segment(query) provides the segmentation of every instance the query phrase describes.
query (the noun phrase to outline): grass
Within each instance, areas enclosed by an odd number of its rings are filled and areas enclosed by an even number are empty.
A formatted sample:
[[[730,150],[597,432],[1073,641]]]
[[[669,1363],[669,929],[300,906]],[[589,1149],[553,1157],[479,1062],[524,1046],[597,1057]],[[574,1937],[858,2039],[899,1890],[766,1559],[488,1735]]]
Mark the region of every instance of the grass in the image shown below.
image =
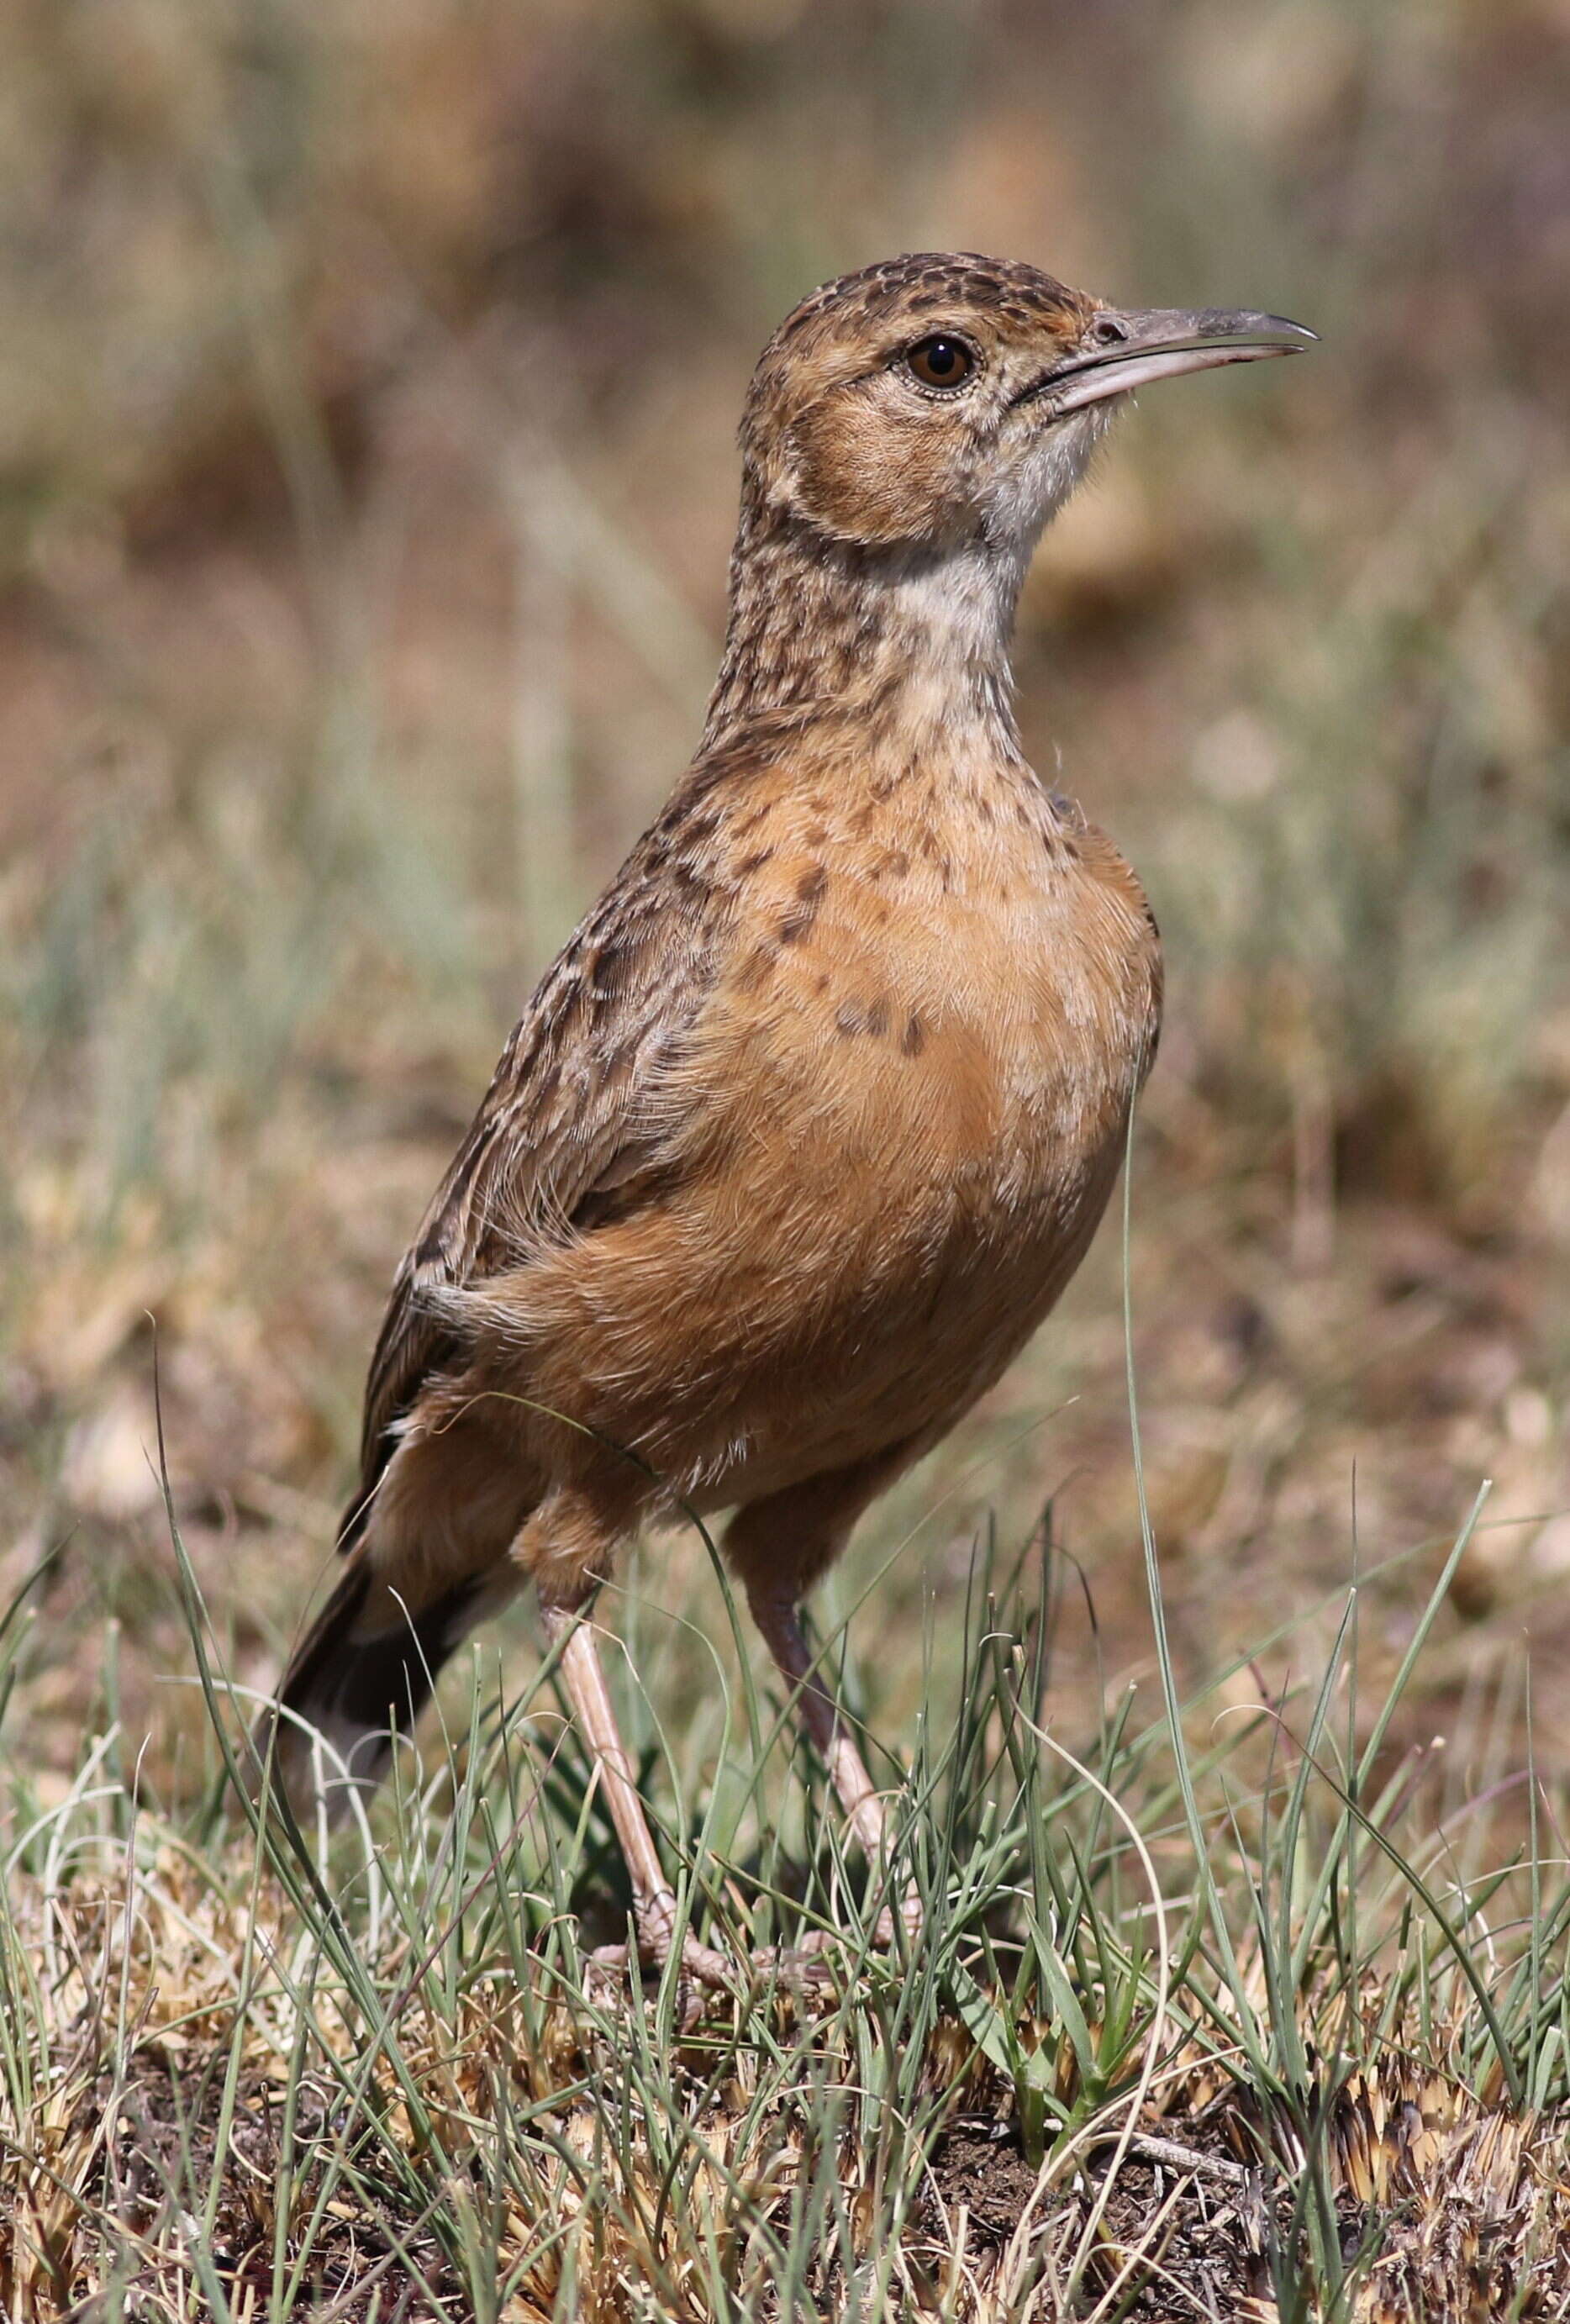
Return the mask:
[[[1158,1552],[1145,1522],[1162,1709],[1153,1720],[1127,1689],[1072,1750],[1050,1728],[1048,1688],[1067,1574],[1048,1533],[1015,1558],[976,1545],[952,1685],[937,1674],[899,1787],[891,1862],[849,1862],[821,1778],[737,1641],[736,1684],[714,1663],[709,1711],[666,1731],[660,1652],[617,1658],[623,1693],[643,1687],[644,1781],[690,1925],[756,1968],[736,1996],[690,1996],[672,1969],[638,1991],[593,1961],[585,1927],[626,1921],[613,1837],[545,1662],[515,1694],[482,1648],[434,1736],[401,1748],[388,1791],[341,1842],[239,1806],[230,1778],[244,1727],[164,1475],[170,1541],[207,1718],[204,1803],[171,1813],[126,1764],[108,1654],[105,1716],[62,1799],[46,1806],[10,1753],[0,2144],[6,2316],[199,2317],[978,2318],[1550,2316],[1570,2303],[1570,1992],[1565,1810],[1481,1700],[1455,1743],[1477,1788],[1451,1787],[1441,1752],[1392,1748],[1397,1719],[1485,1500],[1442,1554],[1421,1550],[1427,1597],[1389,1692],[1370,1702],[1360,1659],[1361,1583],[1342,1593],[1325,1666],[1276,1695],[1228,1693],[1243,1664],[1182,1702],[1167,1646]],[[879,1950],[876,1915],[909,1877],[923,1903],[922,1937]],[[823,1981],[801,1988],[770,1955],[824,1937]],[[19,1598],[0,1631],[7,1699],[29,1638]]]

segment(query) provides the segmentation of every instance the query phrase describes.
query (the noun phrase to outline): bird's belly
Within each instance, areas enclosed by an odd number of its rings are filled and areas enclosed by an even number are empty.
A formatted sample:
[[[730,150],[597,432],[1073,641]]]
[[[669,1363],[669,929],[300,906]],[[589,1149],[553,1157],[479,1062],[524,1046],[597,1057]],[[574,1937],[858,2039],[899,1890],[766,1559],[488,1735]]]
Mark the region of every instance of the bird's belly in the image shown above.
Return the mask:
[[[858,1136],[855,1117],[827,1107],[815,1134],[798,1137],[790,1170],[758,1190],[780,1224],[766,1275],[754,1285],[749,1328],[736,1351],[748,1385],[735,1404],[734,1459],[714,1498],[764,1491],[914,1436],[937,1434],[998,1378],[1054,1304],[1084,1254],[1114,1183],[1139,1067],[1133,1058],[1067,1083],[1060,1052],[1047,1071],[1016,1056],[1012,1081],[978,1122],[970,1075],[944,1078],[939,1063],[911,1077],[907,1104],[882,1108],[877,1139]],[[827,1182],[838,1189],[833,1208],[811,1194]],[[748,1345],[764,1360],[746,1364]]]
[[[1085,1184],[1080,1201],[1045,1222],[1017,1210],[954,1223],[893,1270],[888,1263],[891,1247],[898,1248],[897,1222],[891,1220],[882,1252],[839,1246],[824,1255],[845,1262],[810,1330],[769,1360],[737,1367],[736,1393],[725,1401],[729,1423],[689,1472],[699,1506],[717,1507],[762,1496],[905,1443],[935,1441],[999,1378],[1053,1305],[1075,1268],[1104,1210],[1116,1159]]]

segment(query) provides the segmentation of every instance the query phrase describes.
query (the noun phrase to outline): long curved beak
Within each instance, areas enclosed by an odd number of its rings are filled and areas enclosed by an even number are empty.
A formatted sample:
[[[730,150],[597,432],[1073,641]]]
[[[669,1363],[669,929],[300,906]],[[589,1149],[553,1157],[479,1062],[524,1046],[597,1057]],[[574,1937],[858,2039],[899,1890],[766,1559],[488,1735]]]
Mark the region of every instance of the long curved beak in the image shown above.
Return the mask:
[[[1134,390],[1155,381],[1227,364],[1293,354],[1316,342],[1316,333],[1287,318],[1251,311],[1160,309],[1121,310],[1108,308],[1099,310],[1087,333],[1088,344],[1029,391],[1031,400],[1040,399],[1057,416]]]

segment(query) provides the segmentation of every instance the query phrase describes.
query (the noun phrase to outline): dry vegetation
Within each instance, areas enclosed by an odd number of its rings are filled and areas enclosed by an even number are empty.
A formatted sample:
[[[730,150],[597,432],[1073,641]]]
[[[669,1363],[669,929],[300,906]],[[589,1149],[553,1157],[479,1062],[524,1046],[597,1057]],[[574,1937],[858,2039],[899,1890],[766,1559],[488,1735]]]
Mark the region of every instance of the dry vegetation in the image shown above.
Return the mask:
[[[1570,609],[1563,383],[1570,344],[1570,42],[1563,0],[1019,6],[673,0],[660,7],[351,0],[15,0],[0,23],[0,1058],[13,1120],[0,1216],[0,1610],[34,1577],[0,1642],[8,1916],[0,1925],[0,2308],[8,2315],[754,2315],[1565,2314],[1565,1800],[1570,1792]],[[535,971],[688,755],[715,654],[735,479],[728,442],[753,349],[805,285],[889,248],[995,247],[1130,298],[1260,302],[1322,330],[1313,363],[1155,393],[1039,562],[1019,651],[1026,738],[1141,863],[1169,942],[1171,1014],[1141,1126],[1128,1253],[1144,1465],[1172,1662],[1154,1655],[1124,1379],[1121,1238],[1110,1228],[1042,1345],[872,1525],[828,1602],[865,1713],[928,1801],[909,1838],[936,1932],[910,1976],[865,1959],[860,1886],[730,1642],[703,1544],[682,1536],[633,1568],[622,1612],[648,1692],[623,1683],[696,1910],[764,1937],[804,1912],[853,1929],[832,1990],[752,1999],[678,2039],[670,1994],[639,2016],[586,1992],[569,1906],[614,1934],[621,1898],[521,1617],[447,1697],[449,1741],[321,1889],[211,1805],[218,1759],[195,1647],[242,1686],[264,1683],[324,1568],[385,1280]],[[1149,1851],[1047,1744],[993,1634],[1049,1655],[1049,1730],[1110,1787]],[[151,1315],[187,1585],[155,1473]],[[1191,1785],[1160,1712],[1168,1684],[1187,1702]],[[977,1541],[1027,1596],[979,1592]]]

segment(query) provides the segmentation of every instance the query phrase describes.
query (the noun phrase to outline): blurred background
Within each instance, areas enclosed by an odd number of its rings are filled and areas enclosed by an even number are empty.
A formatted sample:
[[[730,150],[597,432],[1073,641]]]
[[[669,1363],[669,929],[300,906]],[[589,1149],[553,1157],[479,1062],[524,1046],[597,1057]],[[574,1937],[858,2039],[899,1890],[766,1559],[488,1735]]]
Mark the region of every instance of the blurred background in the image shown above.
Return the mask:
[[[153,1467],[152,1329],[171,1473],[191,1552],[237,1676],[263,1683],[319,1578],[352,1472],[363,1370],[392,1270],[537,973],[690,755],[722,633],[739,406],[754,352],[783,311],[818,280],[902,248],[965,246],[1026,258],[1116,300],[1273,308],[1321,331],[1309,358],[1151,391],[1037,561],[1017,653],[1026,742],[1140,864],[1168,944],[1168,1025],[1141,1118],[1132,1197],[1131,1298],[1148,1478],[1184,1676],[1296,1624],[1237,1678],[1242,1699],[1313,1665],[1354,1571],[1368,1577],[1363,1657],[1390,1663],[1482,1477],[1495,1489],[1455,1580],[1413,1732],[1517,1732],[1530,1659],[1538,1763],[1570,1771],[1570,8],[1565,0],[13,0],[0,18],[0,873],[6,1165],[0,1191],[0,1604],[53,1545],[9,1729],[47,1791],[113,1699],[177,1789],[189,1661]],[[923,1685],[923,1624],[962,1587],[979,1527],[1022,1548],[1044,1517],[1089,1582],[1064,1597],[1055,1697],[1067,1729],[1151,1665],[1123,1387],[1122,1240],[1114,1218],[1053,1324],[984,1410],[867,1525],[832,1602],[845,1609],[888,1559],[864,1697],[897,1745]],[[629,1569],[649,1600],[719,1628],[701,1549],[681,1540]]]

